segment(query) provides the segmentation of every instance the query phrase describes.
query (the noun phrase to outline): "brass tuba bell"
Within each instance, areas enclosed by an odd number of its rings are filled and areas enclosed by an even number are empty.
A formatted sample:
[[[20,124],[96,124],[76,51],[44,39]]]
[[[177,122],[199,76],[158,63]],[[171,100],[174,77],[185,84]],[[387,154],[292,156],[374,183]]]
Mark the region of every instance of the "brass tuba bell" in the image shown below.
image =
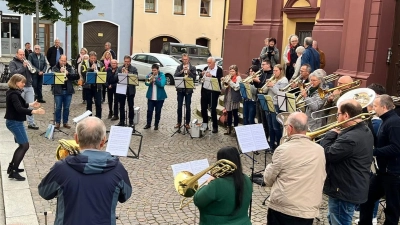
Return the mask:
[[[56,158],[57,160],[61,160],[65,158],[70,155],[76,155],[80,154],[80,150],[79,146],[76,142],[75,140],[68,140],[62,139],[60,140],[59,141],[59,145],[57,149],[56,150]]]

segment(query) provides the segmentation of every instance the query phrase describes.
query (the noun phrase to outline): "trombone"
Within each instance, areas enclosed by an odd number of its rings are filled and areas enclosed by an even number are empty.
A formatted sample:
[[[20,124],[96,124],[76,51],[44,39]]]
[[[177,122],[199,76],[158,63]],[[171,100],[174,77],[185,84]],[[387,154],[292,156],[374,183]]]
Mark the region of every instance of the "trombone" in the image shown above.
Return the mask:
[[[194,196],[195,192],[203,186],[205,182],[199,186],[198,181],[202,176],[209,172],[212,177],[218,178],[232,173],[238,168],[235,164],[228,160],[222,159],[200,172],[195,175],[188,171],[182,171],[177,174],[174,179],[174,185],[177,191],[180,195],[184,197],[181,201],[180,205],[180,209],[188,205],[194,199],[187,200],[187,198]]]
[[[337,74],[331,74],[324,77],[326,83],[327,83],[337,80],[339,77],[339,75]],[[295,88],[287,90],[289,91],[299,88],[300,90],[296,92],[293,93],[296,94],[301,93],[301,88],[297,87]],[[304,84],[304,88],[310,88],[308,87],[312,84],[309,82]]]

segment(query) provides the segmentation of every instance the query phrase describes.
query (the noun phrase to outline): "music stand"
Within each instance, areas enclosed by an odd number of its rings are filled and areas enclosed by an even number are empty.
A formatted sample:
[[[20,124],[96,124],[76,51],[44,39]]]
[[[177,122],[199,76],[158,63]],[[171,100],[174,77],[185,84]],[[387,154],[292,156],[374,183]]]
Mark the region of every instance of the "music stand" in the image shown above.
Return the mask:
[[[237,135],[238,149],[240,154],[245,154],[252,151],[253,156],[252,160],[251,175],[252,186],[253,185],[254,177],[254,172],[255,164],[254,153],[255,151],[264,150],[264,151],[270,148],[263,129],[264,129],[262,124],[253,124],[249,125],[234,127]],[[249,213],[249,218],[251,219],[252,198],[250,202]]]
[[[60,85],[64,84],[65,74],[63,73],[44,73],[43,76],[43,85]],[[52,125],[54,126],[54,129],[50,129],[48,132],[47,130],[41,134],[39,135],[41,136],[46,135],[44,136],[51,137],[50,139],[54,141],[54,132],[60,132],[66,134],[64,135],[68,135],[69,134],[65,132],[60,129],[60,126],[59,128],[55,128],[56,121],[55,120],[55,114],[56,106],[55,95],[53,95],[53,121]]]
[[[141,137],[140,138],[140,139],[138,151],[137,153],[129,146],[128,150],[132,153],[132,156],[128,155],[125,156],[128,158],[132,158],[139,159],[139,155],[141,150],[142,145],[143,135],[139,134],[135,134],[133,130],[133,127],[132,129],[132,134],[130,135],[135,136]],[[106,133],[110,133],[112,131],[108,130],[110,131],[106,131]],[[108,143],[108,139],[107,139],[105,143]],[[113,126],[116,127],[118,126]],[[126,129],[128,128],[123,128]],[[128,135],[129,137],[129,134]],[[131,143],[131,140],[130,141]]]
[[[219,83],[217,78],[211,77],[205,77],[204,80],[203,86],[205,89],[210,91],[210,111],[212,115],[211,109],[212,111],[213,95],[213,91],[220,92],[221,90]],[[210,128],[209,139],[209,144],[210,146],[211,135],[212,133]],[[210,124],[212,120],[212,116],[211,119],[209,121]],[[212,126],[208,125],[209,128]]]
[[[128,85],[139,86],[138,74],[130,74],[122,73],[118,73],[118,80],[117,87],[118,91],[116,91],[116,93],[124,95],[126,95]],[[128,104],[125,104],[125,126],[129,126],[128,123]],[[143,137],[140,132],[135,129],[135,123],[134,123],[132,136],[133,135],[136,136],[141,136],[141,141]],[[133,111],[135,109],[134,105],[133,107]],[[125,101],[127,100],[128,96],[126,96],[126,100]],[[135,113],[134,116],[135,118]],[[134,122],[134,117],[133,120]]]
[[[175,86],[176,88],[185,89],[183,90],[186,94],[186,89],[193,89],[195,88],[193,80],[193,78],[177,77],[175,77]],[[185,102],[183,102],[183,106],[184,110],[183,113],[184,117],[183,119],[184,123],[179,127],[177,131],[174,132],[171,136],[171,137],[175,135],[177,133],[181,133],[181,128],[184,127],[183,133],[181,134],[186,135],[184,134],[188,133],[192,140],[193,138],[187,127],[185,126],[186,124],[186,107]],[[185,98],[187,97],[186,95]]]
[[[106,72],[87,72],[86,76],[86,80],[85,83],[90,84],[105,84],[106,82]]]
[[[296,111],[295,96],[296,95],[292,93],[282,92],[278,91],[277,96],[277,100],[279,109],[282,111],[291,113]]]

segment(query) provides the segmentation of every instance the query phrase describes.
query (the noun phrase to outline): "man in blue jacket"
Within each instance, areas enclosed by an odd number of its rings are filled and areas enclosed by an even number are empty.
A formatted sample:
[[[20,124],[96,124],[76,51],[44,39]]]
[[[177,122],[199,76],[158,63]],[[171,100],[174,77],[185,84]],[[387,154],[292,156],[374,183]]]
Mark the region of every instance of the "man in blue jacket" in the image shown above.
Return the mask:
[[[306,50],[305,51],[302,56],[301,61],[301,65],[308,64],[311,66],[311,73],[317,69],[321,68],[320,67],[320,56],[318,52],[313,48],[312,47],[313,41],[312,37],[306,37],[304,40],[304,46]]]
[[[57,210],[54,225],[74,225],[78,224],[93,225],[105,225],[116,224],[116,215],[115,211],[118,201],[122,203],[128,200],[132,194],[132,189],[128,174],[124,167],[117,157],[112,156],[107,152],[101,150],[105,144],[106,138],[106,128],[102,120],[96,117],[89,117],[79,122],[76,128],[75,141],[80,145],[81,153],[75,156],[69,156],[62,160],[55,163],[48,174],[44,177],[38,187],[40,196],[47,200],[57,197]]]

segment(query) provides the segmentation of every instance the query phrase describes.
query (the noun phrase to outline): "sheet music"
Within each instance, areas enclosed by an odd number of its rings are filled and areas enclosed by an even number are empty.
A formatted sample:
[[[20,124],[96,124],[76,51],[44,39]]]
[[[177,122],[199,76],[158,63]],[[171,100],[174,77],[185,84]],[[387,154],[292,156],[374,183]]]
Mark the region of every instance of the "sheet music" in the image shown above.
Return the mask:
[[[89,110],[87,110],[87,111],[80,115],[74,118],[73,117],[73,122],[76,123],[80,122],[82,120],[87,117],[91,115],[93,113]]]
[[[251,152],[261,150],[265,150],[270,148],[270,147],[265,136],[264,130],[262,124],[254,124],[252,125],[248,125],[235,127],[236,132],[239,145],[240,148],[243,153]]]
[[[105,72],[97,72],[96,83],[98,84],[102,84],[106,83],[106,79],[107,73]]]
[[[65,80],[65,76],[67,76],[63,73],[55,73],[55,84],[64,84]]]
[[[116,93],[118,94],[122,94],[126,95],[127,87],[127,85],[125,84],[120,84],[118,83],[116,87]]]
[[[115,156],[127,156],[131,139],[133,128],[129,127],[113,126],[111,126],[110,134],[108,139],[106,151]]]
[[[206,89],[211,90],[212,90],[211,87],[211,77],[204,77],[203,87]]]
[[[185,83],[183,78],[185,77],[174,77],[175,81],[175,87],[178,88],[185,88]]]
[[[182,171],[188,171],[192,173],[194,175],[209,167],[209,164],[207,159],[201,159],[203,160],[198,160],[182,163],[171,165],[172,171],[173,171],[173,175],[175,178],[177,174]],[[200,185],[208,179],[210,175],[206,174],[200,178],[198,182],[199,182],[199,186]]]
[[[128,74],[128,81],[129,85],[133,85],[138,86],[139,84],[138,75],[136,74]]]
[[[284,92],[278,91],[277,94],[277,98],[279,109],[286,112],[289,110],[287,110],[286,97],[286,92]]]
[[[127,74],[119,73],[118,74],[118,82],[119,84],[123,84],[128,85],[128,83]],[[127,92],[123,93],[126,94],[126,93]]]
[[[287,106],[288,112],[295,112],[297,110],[296,107],[296,98],[295,94],[291,93],[286,93],[287,101]]]

